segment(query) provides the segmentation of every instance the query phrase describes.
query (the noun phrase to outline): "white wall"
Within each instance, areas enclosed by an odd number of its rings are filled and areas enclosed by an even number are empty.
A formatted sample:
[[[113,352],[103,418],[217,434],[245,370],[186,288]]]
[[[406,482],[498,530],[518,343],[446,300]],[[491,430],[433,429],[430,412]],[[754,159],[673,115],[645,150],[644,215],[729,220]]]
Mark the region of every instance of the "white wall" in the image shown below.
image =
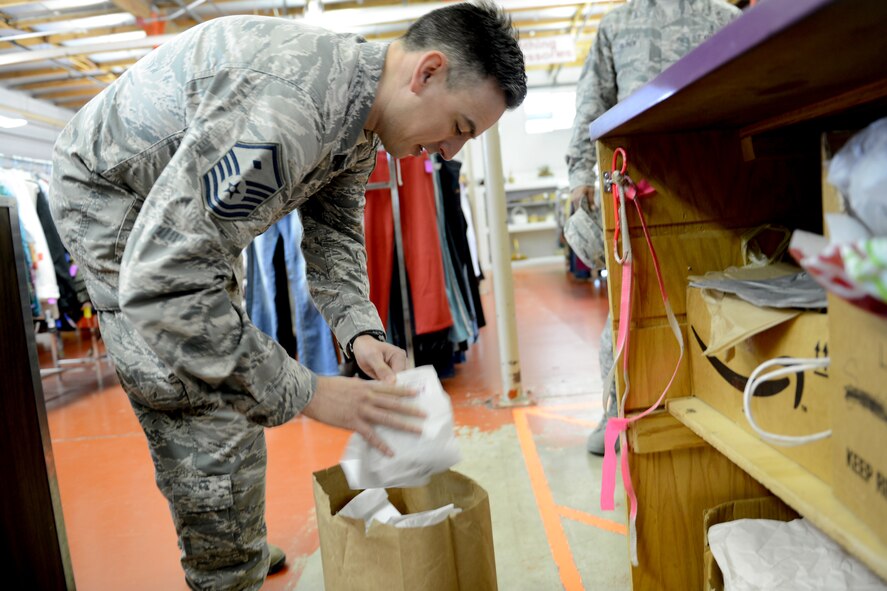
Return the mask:
[[[547,165],[557,179],[567,184],[567,171],[565,156],[572,133],[572,129],[561,129],[539,134],[531,134],[526,131],[525,125],[528,117],[524,104],[513,111],[506,112],[499,122],[499,129],[501,148],[503,173],[507,183],[510,176],[517,185],[538,179],[538,172],[540,167]],[[488,271],[491,267],[489,236],[486,211],[487,205],[486,193],[481,186],[477,186],[470,193],[474,199],[475,227],[478,243],[480,264],[483,270]],[[476,184],[485,176],[483,146],[481,141],[473,141],[470,150],[464,150],[456,158],[471,158]],[[540,91],[553,91],[575,93],[575,86],[538,89]],[[573,114],[566,113],[570,120]],[[537,90],[531,89],[530,94]]]
[[[30,123],[22,127],[10,129],[0,129],[0,154],[43,160],[50,160],[52,147],[62,128],[74,114],[72,110],[60,108],[48,102],[32,98],[23,93],[0,87],[0,114],[9,117],[26,119]]]
[[[499,123],[504,176],[508,179],[511,175],[518,184],[538,177],[539,168],[544,165],[548,166],[557,178],[567,179],[565,156],[572,132],[571,129],[561,129],[539,134],[529,134],[525,129],[527,116],[524,104],[514,110],[505,112]],[[483,152],[481,142],[477,141],[472,151],[475,173],[478,178],[484,177]],[[557,92],[574,93],[575,87],[568,86],[555,88],[531,89],[529,93],[553,91]]]
[[[60,130],[42,128],[32,124],[20,128],[10,129],[0,129],[0,155],[20,157],[47,161],[51,160],[52,148]]]

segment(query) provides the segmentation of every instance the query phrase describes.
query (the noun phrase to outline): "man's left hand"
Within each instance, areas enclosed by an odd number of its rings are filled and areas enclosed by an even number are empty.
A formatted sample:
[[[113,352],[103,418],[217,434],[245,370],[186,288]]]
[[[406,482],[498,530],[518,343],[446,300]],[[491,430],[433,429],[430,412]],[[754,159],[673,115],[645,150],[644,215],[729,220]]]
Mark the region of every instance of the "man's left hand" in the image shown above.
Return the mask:
[[[353,341],[352,348],[355,359],[362,370],[371,377],[379,381],[393,384],[396,379],[396,373],[406,369],[406,355],[405,351],[393,345],[378,340],[370,335],[360,335]]]

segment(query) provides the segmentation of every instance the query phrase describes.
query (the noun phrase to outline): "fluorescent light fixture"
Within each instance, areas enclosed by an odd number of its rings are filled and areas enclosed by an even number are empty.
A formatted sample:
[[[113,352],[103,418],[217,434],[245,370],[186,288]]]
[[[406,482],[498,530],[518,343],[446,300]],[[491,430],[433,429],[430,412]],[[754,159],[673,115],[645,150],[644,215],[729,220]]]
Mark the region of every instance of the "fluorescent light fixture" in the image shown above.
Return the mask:
[[[82,29],[86,29],[110,27],[135,24],[136,20],[132,14],[128,13],[112,13],[91,17],[46,23],[34,26],[34,29],[43,32],[52,32],[75,31]]]
[[[137,60],[148,54],[152,50],[149,48],[137,49],[105,52],[88,55],[89,59],[95,63],[100,64],[111,62],[115,62],[127,60]]]
[[[142,30],[119,33],[92,37],[85,37],[62,42],[62,46],[73,47],[95,44],[119,42],[136,40],[145,38],[148,34]]]
[[[46,0],[39,3],[48,10],[63,10],[73,8],[77,8],[107,3],[109,0]]]
[[[0,128],[9,129],[16,128],[24,126],[28,124],[27,120],[20,118],[12,118],[0,115]]]

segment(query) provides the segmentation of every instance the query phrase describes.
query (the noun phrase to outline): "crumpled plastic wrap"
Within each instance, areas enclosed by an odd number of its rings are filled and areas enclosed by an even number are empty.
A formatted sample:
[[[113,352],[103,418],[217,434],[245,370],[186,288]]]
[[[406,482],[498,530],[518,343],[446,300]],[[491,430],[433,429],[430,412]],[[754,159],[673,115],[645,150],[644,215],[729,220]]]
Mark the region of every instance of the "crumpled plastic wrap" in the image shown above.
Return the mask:
[[[849,212],[862,222],[874,236],[887,236],[887,117],[876,121],[852,137],[833,157],[829,166],[828,181],[840,191],[845,200]]]
[[[813,278],[831,292],[859,307],[880,315],[887,315],[887,118],[881,118],[856,134],[833,156],[828,167],[828,180],[842,195],[844,214],[826,214],[830,240],[797,230],[790,246],[791,254]]]
[[[887,585],[858,560],[848,554],[836,543],[803,518],[787,522],[762,519],[741,519],[713,525],[708,532],[709,547],[723,574],[725,591],[866,591],[887,590]]]
[[[445,471],[461,460],[461,454],[455,437],[452,408],[449,398],[443,389],[433,367],[425,366],[401,372],[397,376],[397,385],[415,389],[419,393],[411,402],[426,413],[421,434],[414,434],[386,427],[377,427],[376,432],[394,452],[394,457],[388,457],[370,445],[357,433],[353,434],[348,443],[340,463],[350,488],[354,490],[373,488],[404,487],[415,487],[427,484],[431,475]]]

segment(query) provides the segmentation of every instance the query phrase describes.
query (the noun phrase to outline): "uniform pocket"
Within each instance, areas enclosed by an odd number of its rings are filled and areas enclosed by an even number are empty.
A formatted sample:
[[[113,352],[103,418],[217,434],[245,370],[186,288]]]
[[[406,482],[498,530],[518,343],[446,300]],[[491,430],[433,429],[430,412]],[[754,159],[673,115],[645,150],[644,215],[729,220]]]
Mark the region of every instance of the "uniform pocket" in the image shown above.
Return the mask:
[[[172,502],[175,509],[184,557],[183,564],[201,570],[213,570],[245,562],[250,558],[242,546],[241,533],[234,508],[234,497],[230,475],[178,478],[172,484]]]
[[[191,398],[185,385],[165,363],[159,359],[137,331],[127,322],[122,314],[117,312],[103,312],[100,317],[102,333],[109,357],[114,364],[122,387],[129,397],[138,404],[154,410],[171,411],[191,408],[194,402]]]

